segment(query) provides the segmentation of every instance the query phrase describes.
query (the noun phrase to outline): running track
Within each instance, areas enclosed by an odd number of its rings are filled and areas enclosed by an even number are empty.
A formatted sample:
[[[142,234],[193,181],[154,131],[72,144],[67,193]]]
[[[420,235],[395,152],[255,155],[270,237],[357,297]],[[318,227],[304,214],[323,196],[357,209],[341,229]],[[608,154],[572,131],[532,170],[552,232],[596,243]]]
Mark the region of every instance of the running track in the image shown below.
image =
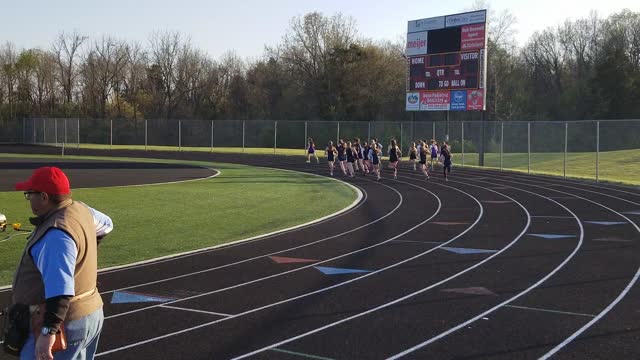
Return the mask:
[[[397,181],[391,180],[387,169],[384,182],[376,183],[372,177],[344,178],[364,192],[363,202],[348,212],[308,227],[254,241],[128,269],[100,273],[106,319],[99,349],[98,359],[384,359],[389,358],[428,359],[640,359],[640,293],[637,282],[640,266],[640,193],[639,189],[456,167],[450,181],[445,183],[438,172],[428,181],[405,165]],[[153,152],[150,156],[192,158],[260,165],[326,175],[326,164],[312,165],[289,158],[232,156]],[[114,291],[127,291],[175,299],[161,303],[110,304]],[[325,275],[314,266],[369,270],[365,273]],[[310,259],[314,262],[282,264],[274,262],[270,256]],[[455,253],[461,249],[487,250],[469,254]],[[134,156],[144,155],[113,151],[107,154]],[[564,235],[552,239],[540,235]]]

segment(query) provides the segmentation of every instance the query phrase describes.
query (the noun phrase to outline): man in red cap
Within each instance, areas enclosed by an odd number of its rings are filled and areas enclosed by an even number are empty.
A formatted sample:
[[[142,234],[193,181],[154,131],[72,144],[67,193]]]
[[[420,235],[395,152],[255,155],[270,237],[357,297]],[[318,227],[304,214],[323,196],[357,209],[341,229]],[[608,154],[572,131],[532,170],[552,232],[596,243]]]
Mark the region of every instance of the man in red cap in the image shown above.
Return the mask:
[[[27,181],[15,184],[16,190],[24,191],[25,198],[29,201],[34,217],[29,220],[35,227],[27,243],[13,281],[13,303],[29,305],[32,312],[43,313],[42,326],[32,319],[29,336],[20,353],[21,359],[53,359],[53,353],[59,345],[55,342],[63,331],[69,343],[66,349],[55,352],[55,359],[93,359],[104,320],[102,299],[96,287],[97,273],[97,249],[96,228],[92,209],[80,202],[72,200],[69,180],[61,169],[54,167],[42,167],[35,170]]]

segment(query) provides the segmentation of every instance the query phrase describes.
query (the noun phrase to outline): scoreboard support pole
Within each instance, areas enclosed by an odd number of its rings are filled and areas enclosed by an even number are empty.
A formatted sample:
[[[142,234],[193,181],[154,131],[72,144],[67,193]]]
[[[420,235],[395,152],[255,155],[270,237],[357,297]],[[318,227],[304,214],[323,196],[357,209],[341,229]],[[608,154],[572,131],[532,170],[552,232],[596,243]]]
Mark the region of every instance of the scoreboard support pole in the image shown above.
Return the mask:
[[[446,111],[446,126],[445,137],[444,139],[447,143],[449,140],[449,117],[450,111]]]
[[[411,121],[411,135],[410,142],[416,141],[414,140],[416,139],[415,132],[415,112],[412,112]]]
[[[402,144],[403,138],[403,124],[401,120],[400,125],[400,137],[399,148],[401,149],[400,151],[402,152],[402,148],[403,148]]]
[[[596,124],[596,171],[595,176],[596,182],[599,182],[599,167],[600,147],[600,121],[597,121]]]
[[[481,126],[481,134],[479,150],[479,161],[478,165],[480,166],[484,166],[485,161],[484,156],[485,130],[485,112],[486,111],[482,110],[480,112],[481,118],[480,122]]]
[[[432,123],[432,139],[437,140],[436,133],[436,123],[434,120]]]

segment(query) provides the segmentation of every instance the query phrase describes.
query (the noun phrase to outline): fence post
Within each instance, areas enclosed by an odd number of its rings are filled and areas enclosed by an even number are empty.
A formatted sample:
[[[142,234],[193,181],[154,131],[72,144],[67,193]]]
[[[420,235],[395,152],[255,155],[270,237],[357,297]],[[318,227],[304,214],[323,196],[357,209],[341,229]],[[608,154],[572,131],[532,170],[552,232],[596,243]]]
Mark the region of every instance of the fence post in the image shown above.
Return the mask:
[[[63,147],[67,142],[67,120],[65,117],[64,122],[64,134]]]
[[[211,152],[213,152],[214,138],[214,122],[215,121],[211,120]]]
[[[77,148],[81,147],[80,146],[80,133],[79,118],[75,119],[77,120]]]
[[[112,149],[113,141],[113,119],[110,119],[110,150]]]
[[[43,127],[42,125],[43,129],[43,142],[41,143],[46,144],[46,119],[43,118],[42,121]]]
[[[528,144],[528,174],[530,174],[531,166],[531,149],[530,144],[531,146],[530,135],[530,122],[527,122],[528,126],[528,140],[527,138]]]
[[[303,144],[304,152],[305,155],[306,153],[306,149],[308,136],[307,121],[304,122],[305,128],[305,136]]]
[[[437,122],[433,121],[432,126],[432,139],[436,140],[436,123]]]
[[[403,124],[401,120],[400,125],[401,125],[400,128],[400,141],[399,146],[401,153],[402,151],[402,145],[403,129]]]
[[[21,143],[24,144],[26,143],[26,121],[24,117],[22,119],[23,130],[22,135],[22,139]]]
[[[367,141],[370,141],[371,137],[371,121],[369,121],[368,124],[368,136]]]
[[[565,127],[564,156],[563,173],[565,179],[567,175],[567,162],[568,142],[568,122],[565,122]]]
[[[146,118],[145,121],[145,145],[145,151],[147,150],[148,140],[148,122]]]
[[[246,151],[245,150],[245,120],[243,120],[242,123],[242,152]]]
[[[276,155],[277,143],[277,121],[278,120],[274,121],[274,155]]]
[[[599,162],[600,142],[600,121],[596,121],[596,182],[599,182]]]
[[[58,133],[57,122],[57,118],[55,118],[54,121],[54,128],[55,144],[56,148],[58,145]]]
[[[465,163],[464,158],[464,154],[465,156],[464,149],[464,121],[462,121],[461,128],[461,144],[462,162],[462,163],[463,168]]]
[[[504,136],[504,121],[501,121],[501,136],[500,155],[500,170],[502,173],[503,169],[503,154]]]
[[[337,124],[337,133],[336,144],[340,143],[339,142],[340,136],[340,121],[338,121]]]

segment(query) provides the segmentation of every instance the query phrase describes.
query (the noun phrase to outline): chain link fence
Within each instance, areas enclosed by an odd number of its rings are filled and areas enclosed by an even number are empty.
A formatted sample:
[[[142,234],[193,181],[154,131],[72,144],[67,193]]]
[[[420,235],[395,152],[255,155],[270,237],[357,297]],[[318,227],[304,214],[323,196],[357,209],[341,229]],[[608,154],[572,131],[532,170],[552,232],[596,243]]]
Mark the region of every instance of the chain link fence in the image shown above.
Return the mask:
[[[152,120],[27,118],[22,120],[1,120],[0,143],[42,144],[72,147],[81,147],[88,144],[105,146],[110,148],[127,146],[146,149],[160,147],[168,149],[237,152],[256,152],[279,154],[304,154],[308,139],[312,138],[319,150],[324,149],[329,140],[337,143],[341,138],[349,142],[358,137],[363,141],[374,139],[383,144],[385,155],[390,139],[396,139],[405,155],[413,142],[434,140],[440,142],[447,140],[453,150],[455,166],[481,166],[500,169],[602,180],[626,181],[630,177],[640,176],[640,120],[615,120],[556,122],[548,121],[503,121],[369,122],[214,120]]]

